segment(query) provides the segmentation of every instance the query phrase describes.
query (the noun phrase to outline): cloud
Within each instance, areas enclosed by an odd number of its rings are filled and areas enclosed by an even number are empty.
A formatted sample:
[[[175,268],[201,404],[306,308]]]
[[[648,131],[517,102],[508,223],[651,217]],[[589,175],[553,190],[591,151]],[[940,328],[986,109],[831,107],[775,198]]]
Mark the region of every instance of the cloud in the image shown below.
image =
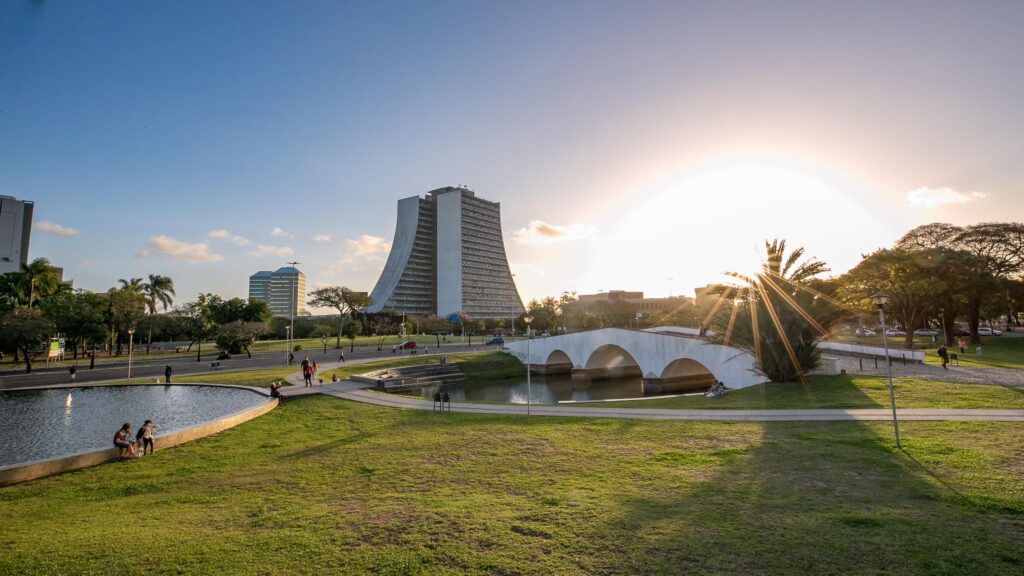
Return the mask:
[[[144,258],[149,256],[154,252],[176,260],[181,260],[195,262],[213,262],[222,260],[223,256],[210,252],[206,243],[186,243],[164,235],[149,238],[146,245],[154,251],[143,250],[134,255],[139,258]]]
[[[544,270],[535,264],[531,263],[510,263],[510,269],[514,270],[514,275],[525,274],[532,274],[538,276],[545,276]]]
[[[74,236],[79,234],[79,230],[69,227],[62,226],[58,224],[46,221],[39,221],[34,223],[33,228],[44,232],[62,236]]]
[[[516,242],[527,244],[547,244],[584,238],[595,234],[599,231],[595,225],[581,223],[566,225],[551,224],[538,220],[533,220],[525,227],[518,230],[514,233],[513,238]]]
[[[920,187],[906,193],[906,199],[910,207],[920,206],[926,208],[934,208],[946,204],[960,204],[987,197],[987,193],[974,191],[964,192],[948,187],[933,188],[927,187]]]
[[[279,227],[274,227],[271,233],[272,236],[282,238],[294,239],[294,235],[291,234]]]
[[[317,234],[313,237],[313,241],[319,243],[326,242],[330,242],[331,238],[330,234]]]
[[[391,245],[385,238],[367,235],[363,235],[356,239],[352,239],[346,240],[344,244],[346,252],[345,257],[342,261],[351,262],[356,259],[373,260],[379,260],[390,251]]]
[[[333,284],[325,282],[315,282],[313,285],[314,290],[317,290],[334,286]]]
[[[230,232],[224,229],[217,229],[209,232],[207,237],[226,240],[238,246],[245,246],[251,244],[251,241],[244,237],[230,233]]]
[[[278,257],[293,256],[293,251],[290,247],[282,246],[277,246],[257,244],[254,249],[247,252],[247,255],[254,257],[274,256]]]

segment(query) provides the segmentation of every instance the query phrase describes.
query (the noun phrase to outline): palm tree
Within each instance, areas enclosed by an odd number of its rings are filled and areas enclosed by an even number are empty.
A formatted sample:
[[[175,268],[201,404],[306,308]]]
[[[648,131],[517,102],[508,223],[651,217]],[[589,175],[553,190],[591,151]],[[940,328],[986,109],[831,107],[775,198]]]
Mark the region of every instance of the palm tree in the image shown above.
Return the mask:
[[[28,286],[28,297],[27,308],[31,308],[36,301],[37,287],[40,292],[46,293],[54,291],[60,282],[56,269],[50,263],[47,258],[37,258],[30,263],[22,265],[22,273],[24,276],[24,280]]]
[[[132,278],[128,280],[119,279],[121,286],[121,290],[135,294],[142,294],[144,291],[145,284],[142,278]]]
[[[740,281],[740,285],[722,287],[717,291],[721,297],[707,318],[725,328],[718,330],[718,338],[727,344],[731,340],[738,345],[752,349],[759,370],[773,381],[804,380],[804,373],[818,366],[820,353],[816,344],[843,316],[843,312],[835,300],[813,288],[815,277],[830,270],[825,263],[813,258],[801,261],[805,249],[799,248],[786,255],[786,240],[765,241],[766,258],[762,262],[760,271],[751,276],[734,272],[726,273]],[[733,305],[730,313],[717,314],[721,305],[730,301]],[[739,313],[744,310],[750,312],[745,315]]]
[[[142,284],[142,292],[146,295],[148,312],[150,317],[148,329],[148,333],[146,353],[149,354],[152,337],[153,327],[153,320],[157,312],[157,305],[161,304],[165,312],[173,302],[173,298],[176,294],[174,288],[173,281],[170,277],[160,275],[150,274],[148,277],[148,282]]]

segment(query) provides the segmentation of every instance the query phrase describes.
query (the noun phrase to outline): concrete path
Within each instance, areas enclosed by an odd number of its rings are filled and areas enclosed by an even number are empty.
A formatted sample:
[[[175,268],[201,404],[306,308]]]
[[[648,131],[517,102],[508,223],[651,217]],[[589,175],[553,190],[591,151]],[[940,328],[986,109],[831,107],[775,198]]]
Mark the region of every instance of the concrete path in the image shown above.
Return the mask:
[[[905,365],[899,362],[893,362],[893,378],[913,378],[973,384],[1000,385],[1010,387],[1024,387],[1024,370],[1019,369],[959,366],[954,364],[945,369],[937,365],[909,363]],[[877,370],[873,359],[863,359],[862,364],[857,357],[836,356],[840,361],[840,367],[846,369],[849,374],[886,377],[887,373],[884,362],[879,361]]]

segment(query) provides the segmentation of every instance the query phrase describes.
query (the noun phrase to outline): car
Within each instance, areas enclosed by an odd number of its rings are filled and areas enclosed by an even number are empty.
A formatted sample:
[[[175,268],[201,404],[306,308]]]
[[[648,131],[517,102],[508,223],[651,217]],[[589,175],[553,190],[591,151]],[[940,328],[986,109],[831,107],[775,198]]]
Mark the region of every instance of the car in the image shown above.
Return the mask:
[[[978,336],[1001,336],[1003,332],[986,327],[978,327]]]
[[[904,331],[896,329],[888,329],[885,333],[886,336],[906,336],[906,333]]]
[[[504,341],[503,337],[495,337],[488,341],[487,341],[485,345],[503,345]]]
[[[953,332],[954,336],[969,336],[970,332],[966,329],[957,327],[956,329],[955,327]]]
[[[864,337],[875,336],[877,335],[876,331],[866,328],[860,328],[855,331],[856,336]]]
[[[550,335],[551,334],[547,331],[545,331],[539,336],[544,337],[549,337]]]
[[[418,344],[414,341],[405,341],[400,344],[395,348],[400,349],[416,349]]]
[[[914,331],[914,336],[935,336],[940,333],[936,330],[928,328],[921,328]]]

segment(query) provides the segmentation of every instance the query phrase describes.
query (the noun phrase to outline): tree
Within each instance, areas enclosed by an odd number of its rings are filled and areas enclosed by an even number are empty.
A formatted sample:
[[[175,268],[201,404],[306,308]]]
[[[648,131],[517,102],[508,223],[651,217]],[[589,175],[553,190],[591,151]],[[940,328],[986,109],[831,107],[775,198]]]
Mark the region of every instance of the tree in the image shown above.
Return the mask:
[[[329,327],[319,323],[315,328],[313,333],[315,337],[321,339],[323,347],[323,352],[326,356],[329,340],[335,337],[333,330]]]
[[[145,317],[146,301],[141,289],[141,279],[134,278],[131,283],[121,280],[122,288],[111,288],[107,293],[107,307],[106,323],[111,330],[111,344],[112,352],[116,342],[116,354],[120,356],[122,343],[121,336],[127,334],[128,328],[134,328],[141,319]],[[136,284],[134,280],[140,280]]]
[[[57,332],[64,335],[67,342],[71,343],[73,358],[78,359],[79,346],[84,352],[88,343],[101,341],[107,333],[105,318],[108,303],[105,295],[83,290],[68,290],[57,291],[40,301],[39,307],[43,314],[54,323]]]
[[[24,278],[24,274],[20,272],[11,272],[0,275],[0,311],[7,311],[15,308],[23,304],[27,299],[26,284]]]
[[[236,320],[217,327],[216,347],[222,351],[231,354],[237,354],[243,351],[251,358],[250,346],[256,339],[267,332],[269,328],[266,322],[251,322],[240,320]]]
[[[820,354],[816,344],[844,315],[841,308],[810,287],[816,276],[829,271],[825,263],[813,258],[801,261],[805,249],[799,248],[786,255],[786,240],[765,241],[766,257],[759,272],[752,276],[733,272],[728,274],[742,282],[739,286],[721,286],[719,303],[710,315],[716,334],[715,339],[723,343],[730,343],[753,350],[759,370],[773,382],[790,381],[798,378],[804,382],[804,375],[818,365]],[[721,309],[726,302],[732,302],[730,309]]]
[[[539,301],[535,299],[530,301],[527,307],[526,315],[532,317],[531,327],[532,331],[541,332],[552,329],[558,326],[560,317],[559,308],[559,301],[552,297],[546,297]]]
[[[28,309],[9,310],[0,317],[0,343],[4,348],[19,350],[23,355],[26,367],[26,373],[32,373],[32,357],[46,346],[52,334],[53,326],[38,310]]]
[[[350,352],[354,352],[354,342],[362,330],[361,324],[357,322],[350,322],[344,326],[344,336],[350,340]]]
[[[22,273],[27,289],[28,298],[26,306],[30,308],[33,307],[39,296],[48,294],[57,288],[60,283],[60,280],[56,270],[46,258],[37,258],[30,263],[22,265]]]
[[[146,354],[149,354],[152,340],[153,328],[153,319],[157,312],[157,305],[161,304],[165,313],[172,303],[175,293],[173,281],[170,277],[158,275],[150,274],[147,282],[142,285],[142,291],[146,298],[147,305],[149,316],[147,341]]]
[[[318,289],[310,293],[311,298],[308,304],[313,307],[324,308],[332,308],[337,310],[339,317],[338,334],[336,342],[336,349],[341,347],[340,342],[347,316],[357,314],[361,312],[372,303],[372,299],[368,296],[352,291],[346,287],[331,286]]]

